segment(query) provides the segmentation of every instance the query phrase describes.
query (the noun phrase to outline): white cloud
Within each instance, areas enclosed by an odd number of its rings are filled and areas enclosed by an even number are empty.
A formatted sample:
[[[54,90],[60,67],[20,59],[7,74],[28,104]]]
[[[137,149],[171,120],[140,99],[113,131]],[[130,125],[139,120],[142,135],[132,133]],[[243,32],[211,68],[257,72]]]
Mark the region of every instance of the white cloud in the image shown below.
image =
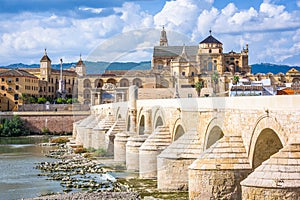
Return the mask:
[[[63,17],[54,13],[21,13],[15,16],[0,14],[0,65],[18,62],[27,63],[31,62],[38,63],[40,58],[43,54],[43,49],[47,47],[49,55],[54,63],[58,62],[60,57],[64,57],[65,62],[77,60],[80,53],[84,56],[91,52],[98,51],[101,45],[102,55],[97,55],[99,60],[104,59],[108,61],[118,59],[151,60],[153,46],[158,45],[160,26],[165,25],[169,41],[169,45],[196,44],[209,35],[209,29],[213,30],[213,35],[223,43],[225,52],[232,50],[238,51],[248,43],[250,50],[250,61],[257,62],[264,61],[285,62],[288,58],[290,62],[299,53],[300,39],[300,10],[287,11],[285,7],[266,0],[257,9],[251,8],[241,10],[234,3],[230,3],[222,9],[213,8],[214,0],[207,0],[199,2],[199,0],[175,0],[167,1],[161,10],[156,15],[151,15],[135,3],[124,3],[121,7],[115,8],[110,15],[80,19],[71,16]],[[83,7],[78,10],[99,14],[104,11],[100,8]],[[196,42],[190,43],[190,38]],[[297,4],[300,8],[300,0]]]
[[[260,12],[266,14],[268,18],[269,17],[273,17],[279,15],[284,12],[285,7],[282,5],[279,6],[268,3],[262,3],[260,6]]]
[[[86,11],[88,11],[92,13],[99,14],[103,11],[103,8],[94,8],[84,7],[80,7],[79,10]]]
[[[176,30],[180,32],[185,33],[191,30],[195,27],[196,23],[196,19],[204,8],[210,7],[212,1],[199,3],[199,1],[193,0],[177,0],[175,1],[167,1],[165,5],[161,11],[154,16],[154,22],[157,27],[162,27],[160,26],[165,25],[167,29],[172,30]]]
[[[122,7],[121,8],[117,8],[113,9],[118,13],[121,13],[120,19],[123,21],[123,32],[129,31],[132,30],[144,28],[148,28],[153,27],[153,17],[145,12],[141,11],[141,9],[139,5],[132,3],[124,3]]]
[[[238,10],[234,3],[229,3],[226,7],[221,10],[222,15],[225,16],[230,16],[234,15],[237,11]]]
[[[239,25],[241,25],[247,22],[251,21],[251,19],[253,19],[257,17],[258,15],[257,11],[252,7],[249,9],[250,10],[238,12],[233,15],[229,20],[229,23],[233,23]]]

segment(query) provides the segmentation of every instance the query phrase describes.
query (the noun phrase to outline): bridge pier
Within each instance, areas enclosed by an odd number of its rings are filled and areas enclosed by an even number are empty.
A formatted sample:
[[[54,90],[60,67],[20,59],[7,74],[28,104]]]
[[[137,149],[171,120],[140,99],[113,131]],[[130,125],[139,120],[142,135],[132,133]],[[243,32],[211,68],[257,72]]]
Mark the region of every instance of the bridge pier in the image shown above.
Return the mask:
[[[141,146],[139,149],[139,177],[142,178],[152,179],[157,178],[157,157],[166,147],[170,145],[172,139],[170,134],[169,131],[169,127],[165,126],[159,126],[146,140]]]
[[[293,143],[287,145],[283,148],[277,153],[271,156],[270,159],[262,163],[262,165],[256,168],[254,172],[249,175],[246,179],[241,182],[242,188],[242,200],[253,199],[267,199],[265,200],[282,199],[296,200],[300,199],[300,143]]]
[[[108,114],[108,115],[98,122],[96,126],[94,127],[92,131],[93,135],[92,140],[92,147],[96,149],[104,149],[106,150],[105,135],[110,128],[114,123],[113,116],[110,114]]]
[[[127,170],[134,171],[139,171],[139,149],[143,143],[144,143],[148,136],[149,135],[135,135],[137,136],[132,136],[128,138],[126,145],[126,166]],[[145,164],[147,164],[146,162]]]
[[[194,131],[188,131],[177,140],[171,144],[164,150],[162,152],[157,158],[157,179],[158,189],[163,190],[188,190],[188,168],[192,163],[193,161],[197,159],[202,151],[202,146],[200,141],[200,137],[195,129]],[[172,179],[169,178],[172,177]]]
[[[77,130],[76,139],[76,143],[83,145],[85,147],[87,147],[88,143],[87,141],[88,137],[86,133],[86,129],[85,129],[88,124],[96,118],[94,114],[91,115],[84,119],[78,124],[77,123],[76,132]]]
[[[218,141],[207,150],[200,154],[200,158],[193,162],[193,163],[189,168],[189,199],[241,199],[241,189],[240,182],[251,172],[251,168],[241,136],[225,136]]]
[[[128,137],[130,137],[129,133],[124,131],[125,132],[121,132],[117,134],[116,134],[114,142],[114,161],[123,162],[125,163],[126,161],[126,144],[128,140]]]

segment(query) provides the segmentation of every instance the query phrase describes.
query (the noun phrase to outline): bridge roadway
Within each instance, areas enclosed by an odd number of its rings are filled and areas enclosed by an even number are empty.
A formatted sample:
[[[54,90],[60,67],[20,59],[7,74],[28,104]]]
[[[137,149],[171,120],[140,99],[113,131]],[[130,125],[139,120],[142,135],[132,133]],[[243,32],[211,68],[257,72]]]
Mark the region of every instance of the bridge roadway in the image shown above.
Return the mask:
[[[131,88],[129,101],[110,104],[97,105],[92,107],[90,116],[79,122],[74,123],[73,136],[77,142],[85,147],[104,148],[111,153],[116,161],[125,162],[128,170],[138,171],[140,178],[156,178],[158,182],[158,188],[162,190],[189,190],[189,199],[300,199],[300,96],[221,97],[142,100],[137,100],[132,92],[136,88]]]

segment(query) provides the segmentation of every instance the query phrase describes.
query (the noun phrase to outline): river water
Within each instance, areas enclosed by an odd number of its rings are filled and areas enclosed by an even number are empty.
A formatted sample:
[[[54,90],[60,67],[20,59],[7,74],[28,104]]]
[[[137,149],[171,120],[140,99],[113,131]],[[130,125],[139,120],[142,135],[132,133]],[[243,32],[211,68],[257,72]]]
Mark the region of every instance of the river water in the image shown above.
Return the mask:
[[[0,138],[0,200],[10,200],[35,197],[45,194],[55,192],[62,192],[62,188],[59,181],[54,181],[46,180],[46,177],[42,176],[36,176],[41,172],[33,167],[38,163],[44,161],[51,161],[54,159],[47,158],[43,155],[52,147],[43,147],[35,145],[40,142],[44,142],[45,139],[41,137],[31,137],[9,138]]]

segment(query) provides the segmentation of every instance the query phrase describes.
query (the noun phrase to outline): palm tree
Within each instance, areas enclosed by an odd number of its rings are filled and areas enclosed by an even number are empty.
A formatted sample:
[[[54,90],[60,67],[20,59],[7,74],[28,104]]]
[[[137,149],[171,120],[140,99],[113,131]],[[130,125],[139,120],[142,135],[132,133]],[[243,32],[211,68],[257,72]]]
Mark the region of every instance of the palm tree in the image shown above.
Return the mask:
[[[197,92],[198,97],[200,97],[200,93],[202,88],[203,88],[203,82],[201,81],[199,81],[195,83],[195,88]]]
[[[22,107],[24,111],[24,106],[28,101],[28,94],[22,93],[20,97],[20,101],[21,99],[22,101],[23,106]]]
[[[236,85],[236,89],[235,87],[236,91],[236,97],[237,95],[237,84],[239,81],[239,76],[235,75],[234,74],[233,80],[233,84]]]

